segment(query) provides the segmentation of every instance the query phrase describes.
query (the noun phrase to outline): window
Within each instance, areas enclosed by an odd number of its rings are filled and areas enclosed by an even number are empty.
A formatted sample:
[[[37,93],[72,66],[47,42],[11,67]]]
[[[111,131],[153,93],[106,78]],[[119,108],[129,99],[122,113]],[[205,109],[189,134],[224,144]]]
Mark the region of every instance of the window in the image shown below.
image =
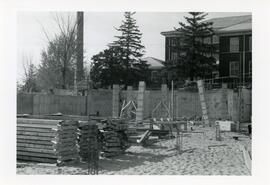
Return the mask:
[[[185,56],[186,54],[186,52],[184,51],[180,51],[179,54],[181,56]]]
[[[230,64],[230,76],[238,76],[239,72],[239,62],[237,61],[231,61]]]
[[[174,60],[178,58],[178,56],[177,52],[172,52],[171,55],[171,60]]]
[[[213,43],[215,44],[219,43],[219,37],[216,35],[214,35],[213,38]]]
[[[209,37],[205,38],[204,39],[204,44],[211,44],[211,38]]]
[[[234,37],[230,38],[230,52],[239,52],[239,38],[237,37]]]
[[[157,77],[158,73],[157,71],[152,71],[151,74],[151,79],[153,82],[157,81]]]
[[[171,46],[176,46],[177,44],[177,39],[175,38],[171,38]]]

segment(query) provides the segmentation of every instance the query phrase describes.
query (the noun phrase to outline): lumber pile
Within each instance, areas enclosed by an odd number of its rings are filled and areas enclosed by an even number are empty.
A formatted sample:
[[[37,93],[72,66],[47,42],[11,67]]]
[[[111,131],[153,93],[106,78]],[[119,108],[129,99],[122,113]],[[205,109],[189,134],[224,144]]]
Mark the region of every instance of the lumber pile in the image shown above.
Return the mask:
[[[79,154],[81,158],[81,161],[86,161],[84,162],[93,161],[98,161],[99,157],[99,152],[98,133],[98,127],[96,123],[96,121],[80,121],[79,123],[78,134],[78,138]]]
[[[127,122],[122,119],[109,119],[104,122],[104,126],[102,130],[101,129],[104,138],[103,139],[103,146],[102,155],[105,157],[110,157],[118,155],[122,153],[130,146],[128,142],[128,136],[127,132],[128,126]]]
[[[66,162],[77,161],[79,158],[77,140],[77,122],[65,120],[66,121],[59,120],[37,119],[17,118],[17,159],[22,160],[38,162],[55,163],[59,165],[65,164]]]

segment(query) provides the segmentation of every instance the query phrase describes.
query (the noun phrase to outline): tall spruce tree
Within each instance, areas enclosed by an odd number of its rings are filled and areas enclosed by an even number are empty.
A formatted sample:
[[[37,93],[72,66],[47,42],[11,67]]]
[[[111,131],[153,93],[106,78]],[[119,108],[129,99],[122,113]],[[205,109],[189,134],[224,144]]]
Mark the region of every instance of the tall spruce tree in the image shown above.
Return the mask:
[[[106,87],[111,86],[111,88],[113,84],[123,84],[125,79],[125,77],[123,73],[123,67],[121,64],[122,58],[123,60],[122,51],[120,47],[118,47],[112,46],[95,55],[92,58],[91,68],[90,72],[90,76],[94,83],[94,87]]]
[[[140,28],[136,25],[136,21],[132,16],[136,13],[134,12],[125,12],[124,15],[124,19],[121,24],[119,28],[116,28],[117,31],[121,32],[121,36],[115,36],[118,40],[114,41],[111,45],[119,47],[122,49],[123,59],[122,64],[124,68],[125,81],[125,85],[133,85],[137,84],[138,81],[142,80],[146,80],[147,76],[146,73],[148,69],[148,66],[146,62],[141,59],[143,55],[145,47],[142,44],[141,40],[142,34],[139,29]]]
[[[177,72],[182,74],[181,75],[186,78],[190,78],[192,80],[195,78],[203,78],[210,77],[212,71],[215,67],[215,63],[216,61],[214,57],[212,57],[215,51],[215,49],[211,41],[212,37],[214,34],[212,26],[212,22],[205,21],[205,17],[207,16],[207,13],[199,12],[189,12],[189,17],[184,17],[187,23],[179,22],[180,28],[176,29],[183,37],[181,42],[176,44],[176,45],[173,49],[178,51],[184,54],[178,56],[178,59],[176,64],[173,65],[177,67]],[[169,65],[169,68],[173,68],[172,65]]]

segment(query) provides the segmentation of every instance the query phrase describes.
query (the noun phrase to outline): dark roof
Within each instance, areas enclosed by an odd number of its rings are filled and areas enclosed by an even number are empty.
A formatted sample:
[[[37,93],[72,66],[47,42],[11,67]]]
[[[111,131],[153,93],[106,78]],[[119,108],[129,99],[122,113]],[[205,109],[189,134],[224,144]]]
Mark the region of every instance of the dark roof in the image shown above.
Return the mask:
[[[243,26],[242,23],[250,23],[251,26],[252,19],[252,15],[245,15],[243,16],[234,16],[226,17],[214,18],[204,21],[207,22],[213,22],[213,27],[214,31],[219,31],[221,29],[228,28],[226,27],[230,27],[240,24],[242,25],[239,27]],[[181,33],[174,30],[173,31],[169,31],[161,32],[162,35],[166,36],[170,36],[181,35]],[[235,29],[234,27],[233,29]]]

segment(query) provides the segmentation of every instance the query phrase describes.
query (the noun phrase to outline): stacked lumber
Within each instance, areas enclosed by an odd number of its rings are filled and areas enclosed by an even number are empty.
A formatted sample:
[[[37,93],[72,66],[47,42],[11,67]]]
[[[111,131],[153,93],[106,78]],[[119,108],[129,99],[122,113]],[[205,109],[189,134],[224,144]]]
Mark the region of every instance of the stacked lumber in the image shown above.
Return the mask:
[[[65,120],[66,121],[59,120],[37,119],[17,118],[17,159],[22,160],[38,162],[55,163],[59,165],[66,163],[66,162],[75,161],[79,159],[77,142],[77,122]]]
[[[128,126],[127,122],[122,119],[109,119],[105,122],[105,126],[104,126],[102,131],[104,139],[103,142],[103,151],[102,155],[105,157],[110,157],[118,155],[124,152],[129,146],[128,140],[128,136],[127,132]]]
[[[79,154],[80,156],[82,161],[97,161],[99,158],[99,152],[98,133],[98,127],[95,121],[81,121],[79,122],[78,135]]]

